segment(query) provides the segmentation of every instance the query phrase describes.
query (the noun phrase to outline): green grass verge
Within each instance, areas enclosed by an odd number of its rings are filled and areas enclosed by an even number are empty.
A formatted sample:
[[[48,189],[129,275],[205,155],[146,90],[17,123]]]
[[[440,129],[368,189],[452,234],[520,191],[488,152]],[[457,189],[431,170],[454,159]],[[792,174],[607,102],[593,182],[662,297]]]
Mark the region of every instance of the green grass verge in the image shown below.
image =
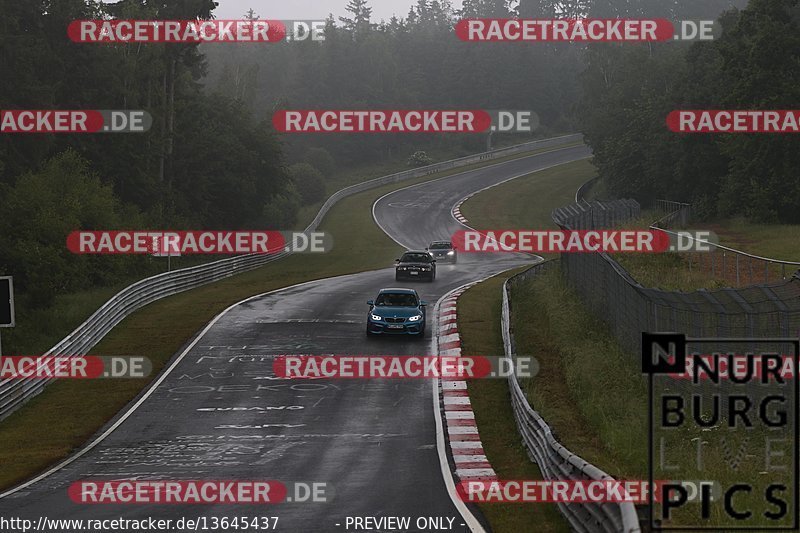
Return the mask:
[[[572,202],[575,190],[588,179],[594,176],[595,170],[587,160],[562,165],[528,175],[487,190],[465,202],[460,208],[472,227],[480,228],[556,228],[549,215],[552,209]],[[501,479],[541,479],[541,474],[537,466],[529,459],[521,441],[511,407],[507,382],[503,380],[472,380],[469,384],[471,401],[487,457]],[[515,272],[511,271],[492,278],[466,291],[459,299],[459,328],[462,339],[462,348],[467,355],[503,355],[503,347],[500,321],[503,281]],[[482,504],[481,509],[497,532],[528,531],[534,523],[537,531],[569,531],[569,526],[554,504]]]
[[[557,439],[569,449],[619,479],[646,479],[648,449],[647,378],[640,372],[640,362],[636,356],[621,349],[610,331],[601,321],[586,310],[577,294],[567,284],[557,267],[515,288],[513,322],[518,353],[536,357],[541,365],[539,375],[526,381],[523,386],[531,403],[551,426]],[[724,488],[745,481],[755,485],[752,493],[739,496],[738,508],[758,509],[764,506],[763,493],[768,483],[781,482],[790,487],[790,470],[765,477],[763,457],[767,438],[784,438],[784,443],[791,442],[786,433],[773,434],[760,427],[755,431],[731,432],[723,423],[707,429],[685,427],[678,430],[661,430],[657,435],[662,438],[666,463],[681,464],[683,473],[693,479],[718,480]],[[722,527],[731,523],[722,508],[722,500],[718,499],[711,507],[711,519],[707,522],[699,517],[700,505],[683,509],[672,526],[703,524]],[[708,446],[702,457],[702,472],[695,470],[698,439]],[[740,462],[723,452],[726,444],[750,460]],[[749,526],[765,526],[770,522],[759,515]]]
[[[800,262],[800,242],[797,238],[800,233],[800,225],[782,224],[764,224],[751,222],[742,217],[727,219],[721,219],[691,223],[692,229],[707,229],[713,231],[719,236],[721,244],[752,254],[775,259]],[[610,197],[604,180],[597,180],[586,193],[586,200],[605,199]],[[647,226],[660,216],[652,212],[653,217],[647,220]]]
[[[410,169],[400,163],[390,164],[374,165],[362,168],[356,172],[338,173],[326,182],[326,197],[345,187],[366,181],[375,177],[387,175]],[[558,148],[558,149],[582,145],[582,142],[570,142],[527,152],[523,154],[515,154],[472,165],[468,168],[478,168],[544,152]],[[303,207],[298,216],[297,229],[303,229],[312,221],[324,201],[324,200],[315,204]],[[442,156],[436,161],[444,161],[470,155],[453,151]]]
[[[778,224],[762,224],[750,222],[740,218],[703,224],[695,224],[703,229],[710,229],[718,234],[721,244],[756,255],[787,261],[800,261],[800,225]]]
[[[658,254],[636,253],[623,253],[611,254],[616,261],[627,270],[631,277],[644,286],[670,291],[694,291],[702,288],[713,289],[729,286],[725,279],[717,275],[712,275],[710,271],[699,268],[689,268],[686,254],[667,252]],[[660,215],[652,211],[643,211],[640,217],[619,227],[625,229],[647,229]]]
[[[557,228],[551,217],[551,210],[572,203],[578,187],[596,174],[596,168],[586,159],[530,174],[491,188],[469,199],[461,207],[461,212],[469,221],[470,225],[479,229],[546,229]]]
[[[617,344],[606,329],[583,309],[576,295],[567,289],[556,273],[550,272],[530,285],[522,285],[515,294],[515,327],[518,353],[536,357],[540,364],[540,375],[525,384],[532,404],[554,428],[557,434],[568,447],[590,461],[614,471],[642,475],[646,466],[646,447],[637,447],[627,429],[621,433],[628,442],[617,447],[616,439],[604,438],[596,421],[608,419],[612,411],[596,413],[607,404],[595,398],[593,390],[613,392],[618,385],[619,412],[628,412],[627,394],[632,383],[641,381],[635,373],[626,375],[632,382],[620,381],[615,373],[630,362],[629,357],[616,350],[610,358],[605,352]],[[468,200],[460,210],[478,228],[556,228],[550,216],[553,208],[570,204],[578,187],[596,174],[596,169],[587,159],[523,177],[490,189]],[[615,454],[611,462],[604,442],[615,440]],[[641,409],[638,399],[634,394],[629,407]],[[460,327],[466,337],[470,333],[464,322]],[[589,413],[598,416],[589,422]]]
[[[58,381],[0,424],[0,489],[13,486],[71,454],[137,395],[163,367],[173,354],[218,313],[229,305],[252,295],[306,281],[372,269],[392,266],[400,247],[372,223],[371,206],[375,199],[394,189],[497,163],[496,160],[378,188],[344,199],[333,208],[323,222],[321,229],[334,235],[335,243],[348,243],[322,255],[295,255],[247,273],[155,302],[133,314],[112,330],[91,353],[99,355],[145,355],[152,360],[154,372],[150,378],[135,380]],[[67,321],[58,323],[63,336],[90,314],[112,293],[108,288],[92,294],[75,296],[75,301],[85,308],[76,307]],[[69,299],[65,298],[64,306],[69,307]]]
[[[695,268],[690,269],[686,257],[677,253],[666,252],[657,254],[615,254],[614,258],[637,282],[646,287],[657,288],[667,291],[679,291],[688,292],[703,289],[712,290],[730,286],[729,282],[707,270]]]
[[[606,326],[587,311],[575,292],[566,285],[557,267],[530,281],[519,285],[514,292],[513,324],[518,354],[534,356],[540,363],[539,375],[523,382],[526,394],[534,407],[552,427],[557,438],[570,450],[614,476],[639,480],[647,473],[647,397],[646,382],[634,357],[622,351]]]
[[[647,391],[645,378],[640,374],[638,356],[623,351],[608,328],[585,308],[577,294],[566,285],[557,268],[515,288],[514,323],[518,353],[535,356],[540,364],[540,375],[523,383],[525,391],[532,404],[550,424],[557,439],[572,451],[616,477],[624,479],[643,479],[647,474]],[[493,206],[482,205],[483,194],[469,200],[477,209],[471,212],[461,209],[477,227],[515,227],[537,223],[536,215],[520,208],[540,201],[522,181],[502,192],[503,186],[490,190],[495,196]],[[643,282],[667,288],[697,288],[709,285],[709,276],[701,272],[686,279],[687,269],[679,255],[667,254],[656,256],[624,256],[622,261],[635,267],[634,277]],[[753,243],[760,237],[762,243],[749,249],[757,253],[770,254],[784,249],[784,257],[789,257],[797,247],[790,235],[798,235],[797,227],[756,225],[740,221],[727,221],[725,227],[709,227],[733,245]],[[759,509],[764,477],[757,460],[741,466],[737,472],[731,470],[730,459],[721,453],[705,454],[702,478],[718,480],[728,487],[732,481],[754,480],[757,487],[752,494],[742,496],[741,506]],[[732,436],[723,428],[717,427],[701,433],[673,432],[667,439],[666,448],[671,458],[697,456],[695,441],[714,441]],[[750,443],[740,444],[749,458],[763,456],[764,435],[759,434]],[[713,504],[710,525],[725,525],[725,519],[719,504]],[[655,217],[646,214],[646,218],[630,223],[631,227],[646,227]],[[674,526],[699,522],[684,514]],[[774,237],[777,246],[763,241]],[[564,206],[573,201],[564,197]],[[512,210],[519,214],[512,219]]]
[[[610,195],[608,192],[606,182],[601,179],[593,182],[584,193],[584,199],[588,201],[609,199]]]
[[[644,474],[646,466],[646,445],[641,447],[627,427],[610,424],[618,412],[631,414],[633,422],[642,422],[637,415],[646,403],[637,403],[645,389],[630,387],[635,383],[641,384],[640,377],[634,373],[623,373],[630,368],[630,357],[615,348],[616,342],[606,329],[583,309],[578,299],[551,272],[534,286],[521,286],[516,296],[514,313],[518,353],[536,357],[540,364],[540,375],[524,384],[534,407],[539,410],[565,445],[589,461],[616,473],[634,476]],[[597,174],[589,160],[582,160],[516,179],[476,195],[462,205],[461,210],[473,226],[479,228],[556,228],[550,216],[552,209],[573,203],[576,188]],[[597,398],[596,393],[607,394],[617,402],[616,409],[604,410],[609,404]],[[460,329],[468,340],[470,324],[460,320]],[[619,434],[606,434],[619,427],[623,427]],[[496,298],[501,295],[498,287]]]
[[[715,289],[778,281],[785,275],[790,276],[797,268],[774,264],[768,265],[765,272],[765,263],[740,256],[738,277],[736,254],[717,250],[711,253],[614,254],[615,258],[641,285],[671,291],[694,291],[700,289]],[[692,224],[690,229],[709,230],[717,234],[720,244],[752,254],[781,260],[800,261],[800,243],[797,238],[800,233],[800,225],[769,225],[752,223],[742,219],[733,219],[713,222]],[[641,218],[623,226],[627,228],[646,228],[659,216],[653,212],[644,212]]]
[[[467,219],[470,226],[477,229],[531,229],[540,230],[557,228],[551,217],[552,210],[574,202],[575,191],[585,182],[596,175],[596,169],[587,158],[527,175],[486,190],[464,202],[460,208],[461,212]],[[554,257],[558,254],[539,254],[545,258]]]
[[[508,385],[505,379],[469,380],[470,398],[486,456],[501,480],[542,479],[541,474],[536,464],[530,461],[522,444],[511,407]],[[470,288],[458,300],[458,317],[463,355],[501,356],[504,351],[500,321],[502,297],[502,283],[517,270],[501,274]],[[524,503],[519,504],[480,503],[481,510],[497,533],[531,531],[534,523],[536,532],[569,532],[569,526],[555,504]]]

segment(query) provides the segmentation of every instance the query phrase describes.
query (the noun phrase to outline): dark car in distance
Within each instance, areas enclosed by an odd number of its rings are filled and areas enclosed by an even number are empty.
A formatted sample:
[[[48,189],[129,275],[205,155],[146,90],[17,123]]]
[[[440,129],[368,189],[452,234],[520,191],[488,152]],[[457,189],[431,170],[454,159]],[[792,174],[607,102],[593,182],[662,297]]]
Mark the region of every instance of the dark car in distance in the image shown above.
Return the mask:
[[[408,250],[398,259],[396,259],[396,280],[407,279],[426,279],[430,281],[434,281],[436,274],[436,261],[430,252],[423,250]]]
[[[443,262],[457,263],[457,252],[450,241],[435,241],[430,243],[426,250],[433,255],[437,262]]]
[[[380,290],[375,300],[369,300],[367,303],[370,307],[367,319],[366,335],[370,336],[386,334],[411,335],[423,337],[425,332],[426,318],[425,308],[428,302],[420,300],[418,293],[414,289],[406,288],[385,288]]]

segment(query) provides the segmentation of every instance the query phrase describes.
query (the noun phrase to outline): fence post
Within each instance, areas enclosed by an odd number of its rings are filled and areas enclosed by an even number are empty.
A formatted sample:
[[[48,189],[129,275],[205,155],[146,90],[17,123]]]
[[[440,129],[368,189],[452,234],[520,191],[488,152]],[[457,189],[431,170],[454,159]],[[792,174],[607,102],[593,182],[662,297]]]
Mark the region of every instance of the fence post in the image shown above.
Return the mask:
[[[727,275],[726,268],[726,260],[725,262],[726,257],[726,253],[723,249],[722,257],[722,261],[721,276],[723,280],[726,278],[726,273]]]

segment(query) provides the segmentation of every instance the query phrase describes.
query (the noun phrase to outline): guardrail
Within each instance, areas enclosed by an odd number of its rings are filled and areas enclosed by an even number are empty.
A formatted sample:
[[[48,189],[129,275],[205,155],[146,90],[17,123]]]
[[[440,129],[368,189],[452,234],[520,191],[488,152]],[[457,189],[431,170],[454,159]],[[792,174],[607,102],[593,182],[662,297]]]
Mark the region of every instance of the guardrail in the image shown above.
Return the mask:
[[[528,402],[515,373],[508,377],[513,410],[518,429],[531,460],[537,464],[545,479],[586,479],[602,481],[611,481],[613,477],[571,452],[556,440],[550,427]],[[574,531],[592,533],[600,531],[609,532],[640,533],[640,527],[635,507],[631,501],[621,503],[559,503],[559,508]],[[510,363],[517,352],[511,324],[511,288],[517,283],[532,278],[556,262],[552,260],[537,265],[506,280],[503,286],[502,311],[502,329],[505,357]]]
[[[694,268],[710,270],[711,276],[719,276],[725,280],[735,281],[735,287],[741,287],[745,279],[749,285],[770,282],[773,275],[777,280],[785,280],[800,268],[800,262],[775,259],[752,254],[733,248],[696,238],[696,241],[713,247],[713,251],[709,252],[686,253],[687,267],[690,272]],[[666,229],[674,225],[685,227],[690,217],[690,204],[676,202],[665,200],[657,200],[657,207],[666,214],[650,225],[650,229],[658,229],[676,237],[679,233]],[[787,276],[787,265],[791,270]]]
[[[693,253],[686,254],[687,268],[691,273],[694,268],[710,271],[711,276],[717,276],[735,283],[735,287],[742,287],[745,282],[750,285],[788,279],[800,268],[800,261],[789,261],[760,256],[709,241],[697,239],[701,243],[713,247],[713,252]],[[667,229],[674,226],[685,227],[691,218],[691,204],[667,200],[657,199],[655,208],[663,215],[650,225],[650,229],[658,229],[673,236],[679,236],[678,232]],[[592,178],[580,186],[575,195],[576,204],[590,205],[584,198],[586,190],[599,178]],[[684,238],[693,238],[688,235],[683,235]]]
[[[563,207],[554,209],[551,214],[553,221],[563,229],[586,229],[607,228],[617,226],[638,217],[640,212],[640,205],[635,200],[629,199],[609,200],[604,201],[596,200],[589,202],[582,200],[578,203]]]
[[[292,253],[288,251],[270,255],[256,254],[234,257],[156,275],[139,281],[122,290],[110,299],[70,334],[48,351],[45,355],[74,356],[85,355],[110,331],[126,317],[148,304],[163,298],[257,268]],[[438,163],[373,179],[341,189],[327,199],[305,231],[315,231],[328,211],[342,198],[377,187],[501,157],[581,140],[583,135],[573,134],[535,141]],[[33,380],[8,379],[0,381],[0,420],[5,418],[27,401],[42,391],[54,378],[44,378]]]
[[[796,335],[800,325],[800,272],[785,280],[740,288],[702,289],[690,292],[671,291],[643,286],[635,280],[615,258],[604,252],[561,254],[561,272],[590,312],[609,327],[622,349],[631,354],[633,363],[637,354],[642,354],[642,332],[674,331],[696,338],[754,338],[753,345],[720,342],[715,344],[715,351],[726,353],[777,351],[783,349],[778,344],[768,348],[761,342],[757,344],[755,339],[784,338]],[[587,206],[570,206],[553,211],[553,219],[563,229],[602,229],[602,225],[591,225],[596,222],[608,222],[621,219],[632,211],[624,199],[603,204],[617,210],[619,215],[591,216],[586,213]],[[677,380],[674,388],[691,394],[691,380]],[[745,391],[758,395],[760,385],[753,381],[752,390]],[[728,406],[724,397],[720,402],[723,412]],[[595,207],[593,201],[589,209]]]
[[[589,190],[593,184],[599,180],[599,177],[595,177],[590,179],[584,183],[576,190],[575,199],[575,203],[579,203],[583,200],[587,190]]]

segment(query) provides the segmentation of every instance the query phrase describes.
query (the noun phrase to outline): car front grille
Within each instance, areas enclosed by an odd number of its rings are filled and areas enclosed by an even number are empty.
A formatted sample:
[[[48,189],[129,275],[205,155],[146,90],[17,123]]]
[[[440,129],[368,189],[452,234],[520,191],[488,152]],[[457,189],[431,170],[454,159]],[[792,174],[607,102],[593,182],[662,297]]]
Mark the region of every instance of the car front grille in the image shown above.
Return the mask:
[[[383,319],[388,323],[402,323],[406,320],[404,318],[386,317]]]

